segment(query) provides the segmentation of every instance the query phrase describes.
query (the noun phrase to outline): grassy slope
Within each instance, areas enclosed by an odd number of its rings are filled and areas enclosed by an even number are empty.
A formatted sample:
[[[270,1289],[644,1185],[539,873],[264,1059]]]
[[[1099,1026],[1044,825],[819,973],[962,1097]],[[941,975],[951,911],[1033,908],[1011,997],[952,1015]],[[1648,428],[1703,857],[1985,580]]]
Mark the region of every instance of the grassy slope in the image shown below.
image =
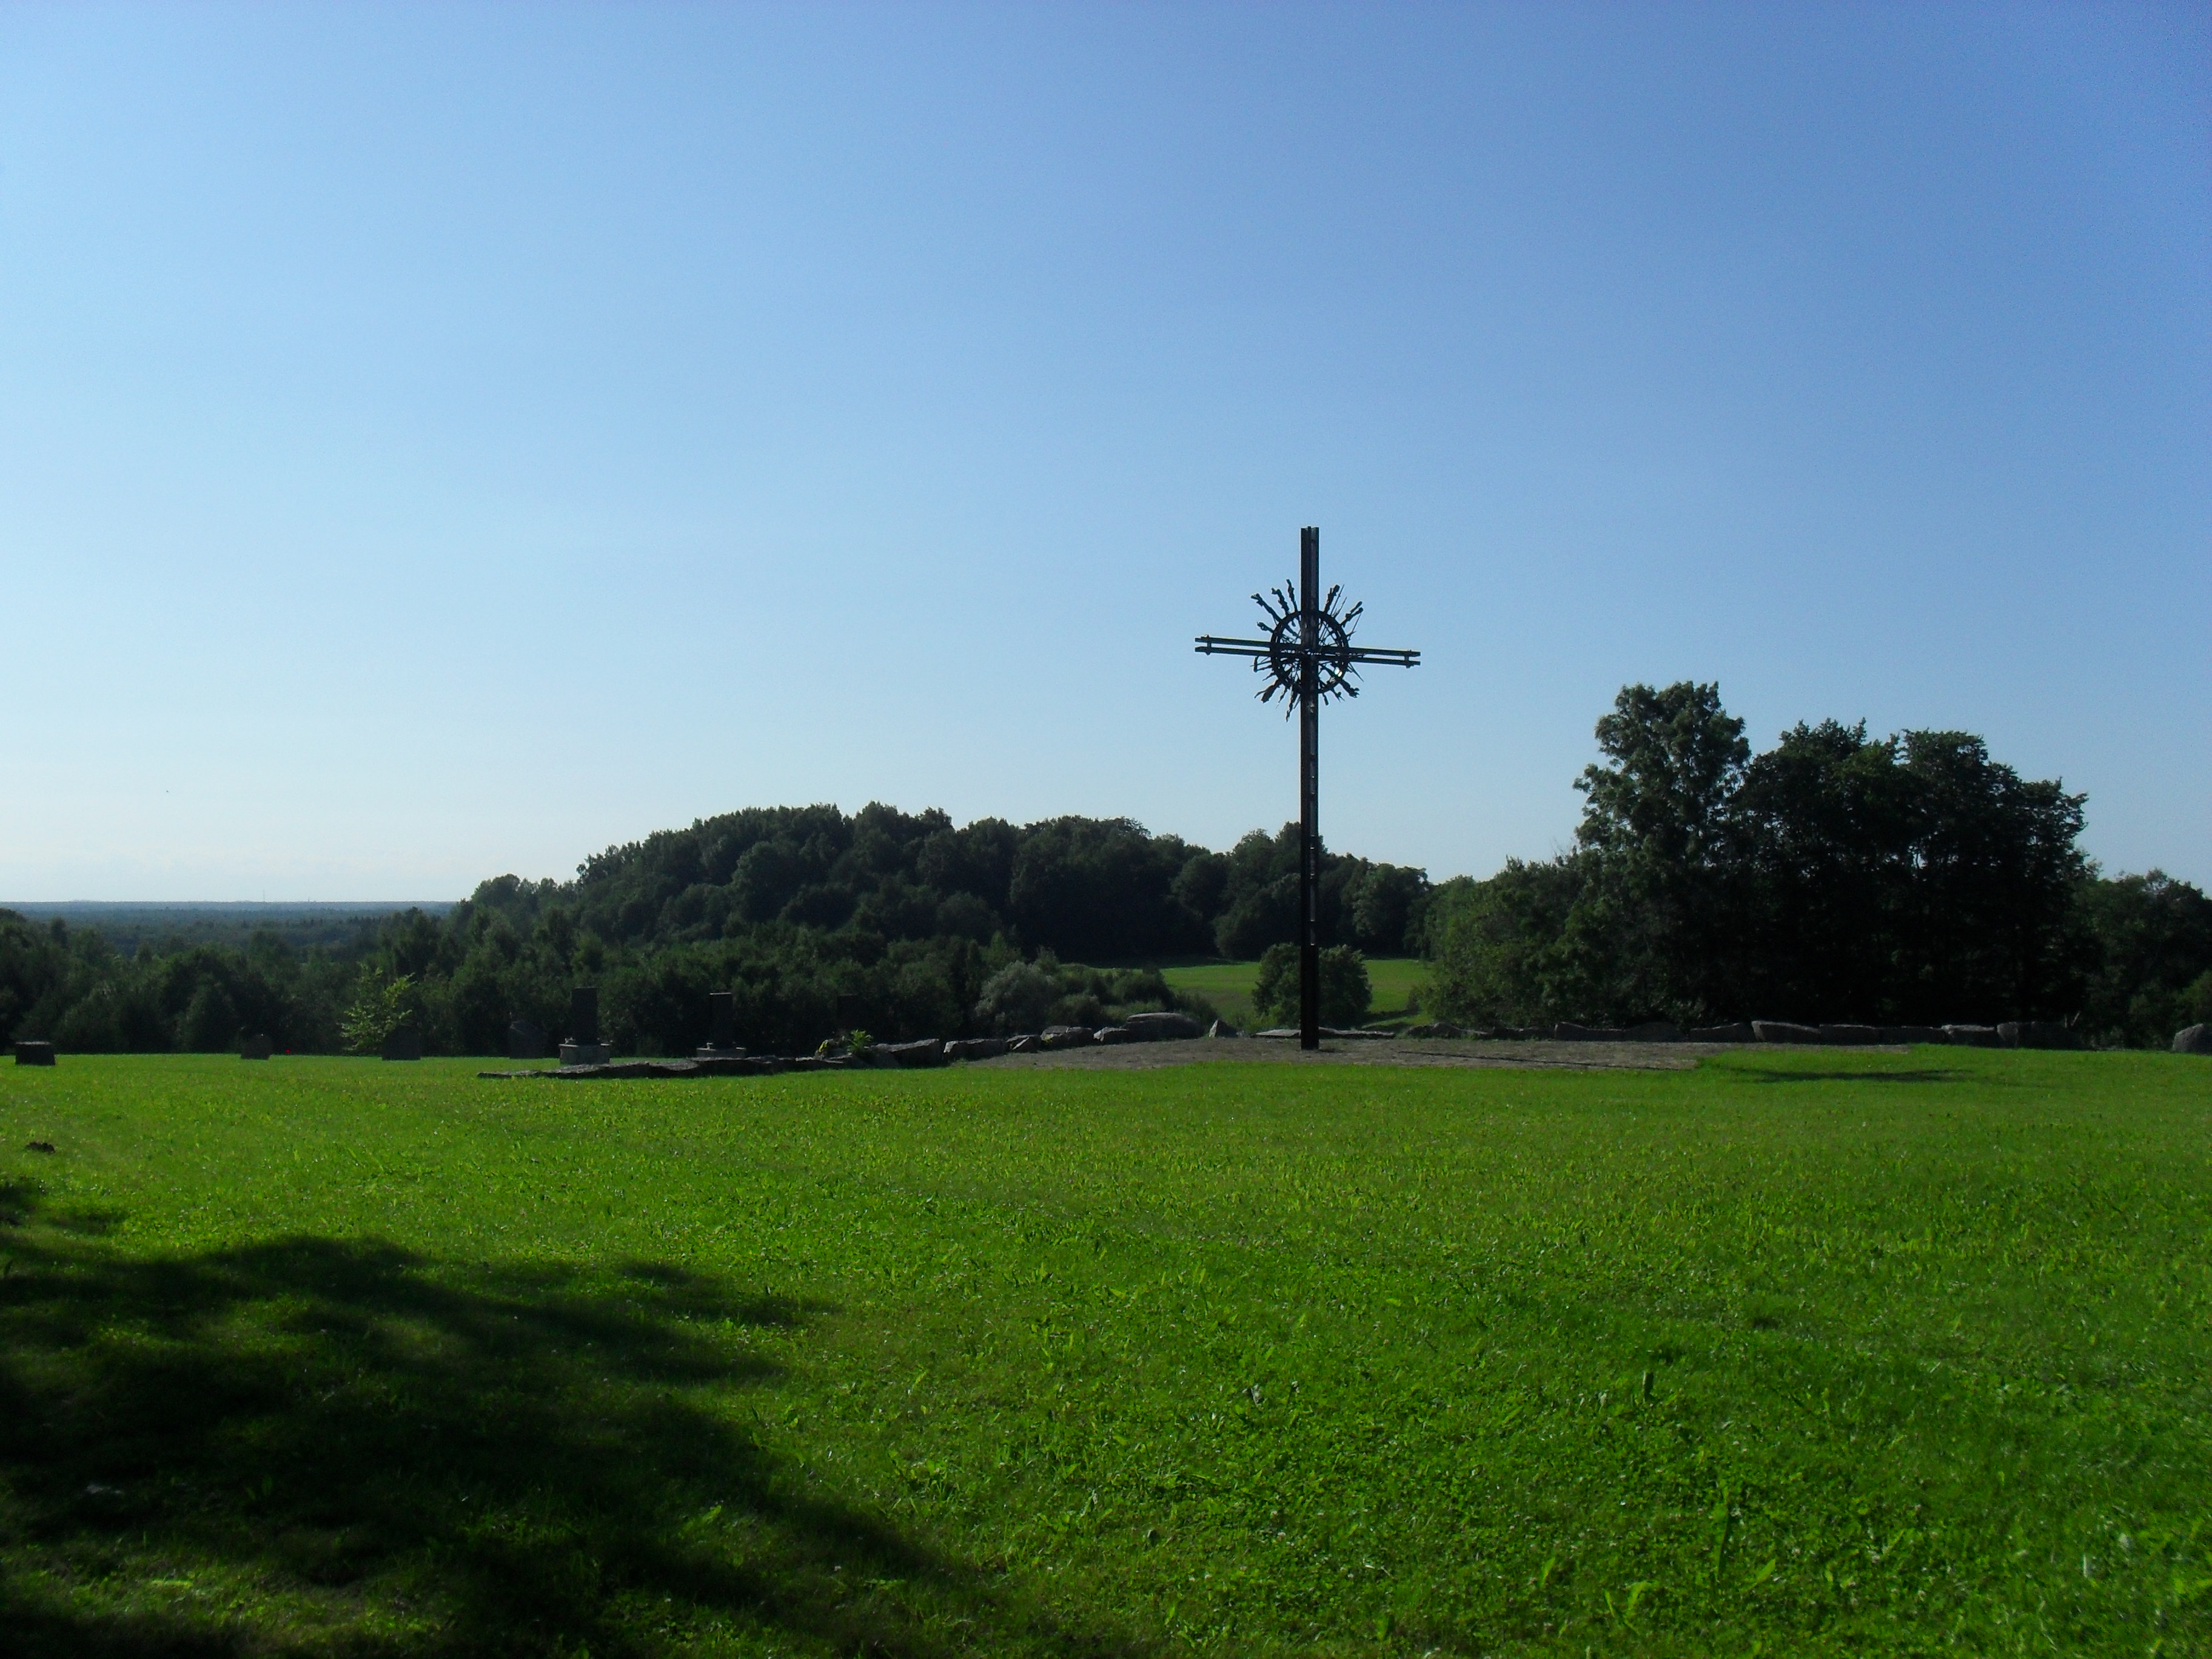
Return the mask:
[[[1206,995],[1231,1023],[1247,1024],[1251,1020],[1251,994],[1258,973],[1258,962],[1208,963],[1171,968],[1162,970],[1170,985]],[[1419,958],[1370,958],[1367,963],[1373,994],[1372,1017],[1381,1020],[1404,1012],[1408,994],[1426,977],[1428,965]]]
[[[2212,1651],[2212,1066],[2184,1056],[1923,1052],[1743,1054],[1687,1073],[1583,1075],[1243,1066],[1136,1073],[952,1072],[578,1086],[477,1082],[461,1064],[82,1058],[0,1073],[0,1601],[13,1652],[1805,1652]]]

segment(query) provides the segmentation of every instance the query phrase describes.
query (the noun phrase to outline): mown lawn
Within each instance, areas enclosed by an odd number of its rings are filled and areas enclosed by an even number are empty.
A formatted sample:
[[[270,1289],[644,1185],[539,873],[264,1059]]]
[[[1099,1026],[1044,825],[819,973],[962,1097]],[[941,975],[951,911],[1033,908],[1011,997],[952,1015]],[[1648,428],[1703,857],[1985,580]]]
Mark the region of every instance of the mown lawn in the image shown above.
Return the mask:
[[[1231,1024],[1248,1026],[1252,1023],[1251,999],[1260,965],[1257,962],[1202,963],[1167,968],[1162,973],[1172,987],[1205,995]],[[1427,978],[1428,964],[1418,957],[1391,958],[1369,958],[1366,963],[1373,994],[1370,1017],[1381,1021],[1406,1012],[1409,995]]]
[[[79,1058],[0,1078],[0,1646],[11,1655],[872,1653],[2166,1653],[2212,1652],[2212,1065],[2191,1057],[1942,1050],[1742,1052],[1684,1073],[1559,1073],[1231,1065],[1132,1073],[955,1071],[571,1085],[477,1081],[471,1063]]]

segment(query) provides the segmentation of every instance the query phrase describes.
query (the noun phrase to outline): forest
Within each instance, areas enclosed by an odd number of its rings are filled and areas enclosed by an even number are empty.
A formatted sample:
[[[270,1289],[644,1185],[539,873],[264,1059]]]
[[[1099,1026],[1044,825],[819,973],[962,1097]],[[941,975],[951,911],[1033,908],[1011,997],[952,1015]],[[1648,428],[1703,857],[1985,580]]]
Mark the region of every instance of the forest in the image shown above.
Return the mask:
[[[1022,826],[872,804],[848,815],[833,805],[747,808],[605,849],[563,881],[495,877],[442,915],[412,908],[304,949],[270,929],[237,945],[145,934],[124,951],[95,930],[0,912],[0,1041],[42,1037],[69,1051],[221,1051],[256,1033],[295,1053],[368,1048],[394,1022],[414,1025],[431,1053],[502,1054],[517,1018],[559,1036],[573,986],[600,987],[603,1033],[622,1053],[685,1053],[707,1036],[708,991],[735,992],[741,1041],[758,1051],[800,1052],[850,1028],[890,1038],[977,1033],[1017,1018],[1082,1023],[1178,1002],[1157,968],[1202,958],[1252,961],[1297,934],[1297,828],[1252,832],[1219,853],[1126,820],[1061,817]],[[1585,769],[1577,843],[1560,856],[1432,885],[1425,871],[1332,852],[1323,860],[1322,942],[1358,954],[1428,957],[1431,1012],[1480,1024],[1770,1018],[1910,1024],[2062,1019],[2098,1045],[2163,1046],[2180,1025],[2212,1017],[2212,899],[2162,872],[2105,876],[2079,848],[2086,801],[2055,782],[2024,780],[1971,734],[1801,724],[1756,756],[1713,685],[1627,686],[1595,727],[1601,762]]]

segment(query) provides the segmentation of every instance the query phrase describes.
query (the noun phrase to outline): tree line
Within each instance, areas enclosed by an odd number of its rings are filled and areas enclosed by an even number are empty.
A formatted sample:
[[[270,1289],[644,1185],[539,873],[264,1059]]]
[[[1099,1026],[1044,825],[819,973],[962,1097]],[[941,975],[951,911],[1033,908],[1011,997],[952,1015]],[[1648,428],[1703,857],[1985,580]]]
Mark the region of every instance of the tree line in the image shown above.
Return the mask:
[[[1063,817],[1019,827],[992,817],[957,827],[939,810],[911,814],[877,803],[849,815],[831,805],[746,809],[609,848],[584,860],[572,881],[491,878],[444,916],[411,910],[361,927],[351,941],[299,951],[270,932],[240,947],[149,940],[118,952],[91,929],[33,925],[0,911],[0,1040],[37,1034],[75,1051],[217,1050],[257,1031],[295,1052],[337,1052],[398,1020],[416,1027],[431,1053],[499,1054],[517,1018],[561,1036],[572,986],[599,985],[604,1034],[626,1052],[684,1053],[708,1036],[708,991],[734,992],[741,1039],[757,1049],[793,1052],[854,1026],[884,1037],[964,1034],[1003,1024],[1012,1006],[1078,1024],[1178,1001],[1149,964],[1188,957],[1250,958],[1295,934],[1298,913],[1298,830],[1249,833],[1224,854],[1121,820]],[[1419,951],[1431,886],[1425,872],[1332,853],[1324,858],[1320,920],[1328,942],[1373,955]],[[1015,1001],[986,1000],[988,984],[1016,963],[1026,966]]]
[[[685,1053],[708,1036],[708,992],[734,992],[741,1040],[757,1050],[797,1052],[856,1026],[884,1037],[969,1035],[1026,1021],[1086,1024],[1178,1002],[1155,967],[1179,958],[1258,959],[1297,937],[1297,826],[1212,851],[1125,819],[952,820],[875,804],[848,815],[832,805],[744,809],[595,854],[567,881],[494,878],[445,915],[404,911],[303,948],[270,929],[240,945],[147,937],[120,951],[95,931],[0,912],[0,1042],[36,1036],[75,1051],[218,1051],[258,1032],[298,1053],[360,1048],[396,1020],[415,1026],[430,1053],[500,1054],[517,1018],[561,1036],[573,986],[600,986],[603,1033],[626,1053]],[[1595,729],[1601,760],[1583,773],[1583,815],[1569,852],[1432,887],[1423,870],[1332,854],[1324,858],[1319,921],[1331,957],[1329,1019],[1347,1023],[1364,1000],[1361,955],[1428,957],[1431,1012],[1484,1024],[1707,1023],[1749,1018],[1894,1024],[2062,1019],[2098,1043],[2164,1044],[2179,1026],[2212,1017],[2212,900],[2161,872],[2105,878],[2078,848],[2085,800],[2054,782],[2025,780],[1967,733],[1799,724],[1757,756],[1711,684],[1626,687]],[[1293,1006],[1296,975],[1278,948],[1261,1004]]]
[[[1488,880],[1454,879],[1432,894],[1427,925],[1434,1007],[1445,1017],[1501,1025],[1670,1020],[1685,1026],[1750,1018],[1905,1024],[2046,1019],[2067,1022],[2097,1043],[2165,1046],[2179,1026],[2212,1017],[2212,900],[2160,872],[2105,878],[2078,847],[2086,798],[1993,761],[1978,736],[1933,730],[1870,738],[1863,723],[1798,724],[1756,756],[1712,684],[1626,687],[1595,730],[1601,756],[1577,781],[1585,801],[1573,848],[1546,861],[1512,860]]]

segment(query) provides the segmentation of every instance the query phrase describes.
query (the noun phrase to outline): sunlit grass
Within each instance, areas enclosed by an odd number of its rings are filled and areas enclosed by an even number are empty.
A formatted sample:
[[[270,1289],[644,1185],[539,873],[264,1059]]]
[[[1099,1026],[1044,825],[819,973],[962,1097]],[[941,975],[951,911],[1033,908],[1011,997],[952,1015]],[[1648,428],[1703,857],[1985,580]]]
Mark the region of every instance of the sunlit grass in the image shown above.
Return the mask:
[[[2212,1065],[2186,1056],[1926,1051],[1740,1053],[1691,1072],[1581,1074],[1244,1065],[1133,1073],[954,1071],[570,1085],[477,1081],[469,1063],[66,1057],[54,1071],[1,1070],[0,1557],[10,1651],[404,1653],[1514,1652],[2200,1652],[2212,1641]]]

